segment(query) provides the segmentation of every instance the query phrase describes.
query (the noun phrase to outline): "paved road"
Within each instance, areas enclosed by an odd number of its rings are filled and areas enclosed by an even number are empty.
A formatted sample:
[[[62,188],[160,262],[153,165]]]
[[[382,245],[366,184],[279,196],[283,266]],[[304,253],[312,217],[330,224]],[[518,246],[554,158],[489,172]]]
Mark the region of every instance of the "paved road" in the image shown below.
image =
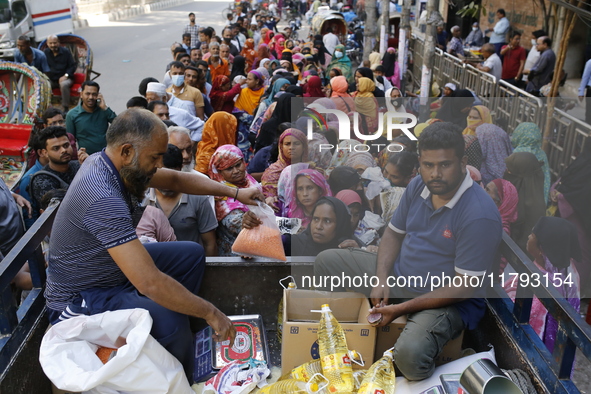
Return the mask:
[[[188,4],[146,14],[122,21],[108,22],[101,26],[90,27],[77,30],[76,34],[86,38],[93,50],[94,58],[93,68],[102,74],[97,80],[107,103],[115,112],[119,113],[124,110],[128,99],[139,94],[138,85],[143,78],[152,77],[162,80],[166,66],[172,59],[170,47],[173,42],[180,42],[184,27],[188,22],[188,12],[196,13],[196,23],[202,26],[212,26],[219,36],[223,27],[221,12],[228,5],[229,1],[196,1]]]

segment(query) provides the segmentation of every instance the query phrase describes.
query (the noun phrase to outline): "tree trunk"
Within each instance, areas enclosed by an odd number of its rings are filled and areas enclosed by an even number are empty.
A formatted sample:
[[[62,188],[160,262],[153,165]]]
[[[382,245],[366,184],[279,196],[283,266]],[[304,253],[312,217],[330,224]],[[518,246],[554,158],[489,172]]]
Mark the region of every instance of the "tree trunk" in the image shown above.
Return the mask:
[[[578,17],[573,11],[567,10],[565,18],[564,29],[562,33],[560,45],[558,48],[559,50],[555,66],[553,78],[551,84],[551,89],[548,96],[546,112],[546,121],[542,148],[547,152],[549,148],[549,141],[552,130],[552,116],[554,111],[555,101],[558,94],[558,90],[561,76],[561,72],[564,65],[568,49],[568,43]],[[581,8],[584,2],[579,1],[576,7]],[[571,4],[575,4],[575,0],[571,0]]]
[[[389,0],[382,0],[381,7],[381,18],[382,22],[380,34],[380,47],[379,51],[382,56],[388,47],[389,29],[389,18],[390,20],[389,12],[390,4]]]
[[[376,0],[365,0],[365,5],[366,17],[364,31],[364,44],[363,59],[364,61],[369,59],[369,55],[373,50],[376,38],[377,31],[376,4]]]
[[[406,84],[405,75],[407,68],[408,48],[408,44],[410,36],[410,14],[411,0],[404,0],[400,26],[399,33],[398,61],[400,72],[400,86],[403,93],[406,91]]]
[[[427,5],[427,27],[425,37],[425,43],[423,57],[422,76],[421,81],[420,98],[420,121],[424,122],[428,119],[430,111],[429,99],[431,90],[432,80],[432,70],[436,39],[436,25],[439,20],[437,16],[439,5],[439,0],[428,0]]]

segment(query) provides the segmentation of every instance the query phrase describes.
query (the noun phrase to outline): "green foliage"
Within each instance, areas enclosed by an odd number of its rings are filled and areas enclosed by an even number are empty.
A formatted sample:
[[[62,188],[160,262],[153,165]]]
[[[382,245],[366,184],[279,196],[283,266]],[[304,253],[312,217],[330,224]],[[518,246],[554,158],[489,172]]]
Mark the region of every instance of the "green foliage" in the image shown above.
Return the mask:
[[[459,10],[458,10],[456,14],[462,17],[465,17],[478,18],[480,12],[486,12],[485,7],[480,4],[475,4],[473,0],[471,3],[463,7]]]

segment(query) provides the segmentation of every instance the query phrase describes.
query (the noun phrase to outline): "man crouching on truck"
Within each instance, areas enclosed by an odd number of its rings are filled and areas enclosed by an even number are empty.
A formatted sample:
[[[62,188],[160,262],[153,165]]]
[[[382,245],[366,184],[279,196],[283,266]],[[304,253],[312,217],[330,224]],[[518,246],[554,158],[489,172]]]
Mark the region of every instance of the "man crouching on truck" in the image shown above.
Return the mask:
[[[464,154],[464,141],[460,131],[451,123],[438,122],[427,127],[419,137],[420,177],[414,178],[408,186],[381,240],[377,255],[358,249],[325,251],[318,255],[315,265],[315,277],[327,275],[376,276],[367,289],[374,307],[371,313],[382,313],[382,321],[378,324],[383,327],[402,315],[408,315],[407,324],[393,348],[395,364],[408,380],[421,380],[431,376],[434,370],[434,360],[447,342],[457,337],[465,329],[474,329],[484,314],[486,307],[480,291],[470,286],[483,279],[492,266],[502,235],[501,219],[496,205],[482,188],[472,180],[466,169],[467,158]],[[402,302],[380,307],[381,302],[387,304],[390,296]],[[432,278],[448,278],[445,284]]]
[[[52,230],[46,294],[50,323],[54,324],[74,316],[98,314],[107,311],[137,308],[147,309],[153,318],[152,335],[182,363],[190,382],[192,382],[194,351],[189,316],[205,319],[216,333],[216,340],[234,340],[235,330],[228,318],[212,304],[196,296],[202,279],[205,262],[204,248],[195,242],[157,243],[142,245],[136,236],[134,218],[137,205],[134,201],[142,199],[148,187],[173,190],[184,193],[235,197],[237,190],[202,177],[161,168],[168,143],[168,135],[165,124],[152,113],[142,109],[129,109],[116,118],[106,133],[107,148],[88,157],[71,184],[58,212]],[[255,199],[264,197],[257,189],[240,189],[238,199],[245,204],[256,204]]]

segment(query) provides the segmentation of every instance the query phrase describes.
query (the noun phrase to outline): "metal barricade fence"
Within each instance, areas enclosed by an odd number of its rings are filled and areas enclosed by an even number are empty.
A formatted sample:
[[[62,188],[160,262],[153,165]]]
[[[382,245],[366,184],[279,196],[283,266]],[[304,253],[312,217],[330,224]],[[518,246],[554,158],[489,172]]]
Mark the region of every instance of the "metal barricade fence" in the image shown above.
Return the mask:
[[[506,124],[506,132],[512,134],[514,130],[520,123],[527,122],[532,122],[538,124],[541,128],[545,119],[544,101],[541,98],[535,97],[520,89],[502,80],[500,80],[496,88],[495,97],[491,107],[489,107],[495,114],[495,118],[502,120],[502,123]]]
[[[583,121],[579,120],[560,110],[554,109],[552,114],[551,131],[549,137],[549,144],[548,157],[550,170],[553,176],[560,177],[565,168],[573,161],[582,150],[585,143],[591,143],[591,126]]]

